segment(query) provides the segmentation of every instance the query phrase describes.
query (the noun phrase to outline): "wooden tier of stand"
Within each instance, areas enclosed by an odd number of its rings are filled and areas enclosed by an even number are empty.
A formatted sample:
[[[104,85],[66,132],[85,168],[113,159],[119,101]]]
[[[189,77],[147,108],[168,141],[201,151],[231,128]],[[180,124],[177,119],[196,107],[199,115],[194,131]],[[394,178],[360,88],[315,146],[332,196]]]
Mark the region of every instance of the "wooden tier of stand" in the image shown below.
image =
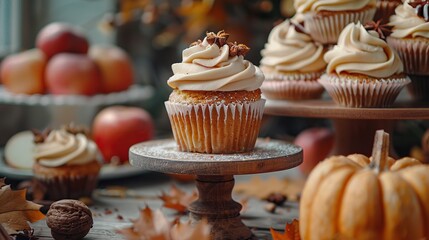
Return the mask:
[[[206,154],[182,152],[178,151],[176,143],[172,138],[165,140],[158,140],[146,142],[135,145],[130,148],[130,161],[131,165],[149,170],[166,173],[187,174],[197,174],[196,183],[199,195],[199,199],[190,205],[190,219],[195,222],[205,218],[212,226],[211,233],[212,239],[253,239],[254,237],[249,228],[245,226],[241,220],[240,215],[241,205],[232,199],[232,191],[234,184],[234,175],[261,173],[284,170],[298,166],[302,161],[302,148],[280,141],[258,139],[255,149],[251,152],[236,154]]]
[[[376,130],[383,129],[392,136],[392,131],[396,120],[416,119],[429,119],[429,103],[423,103],[403,102],[395,103],[391,108],[348,108],[339,106],[329,100],[284,101],[282,100],[267,100],[265,107],[265,114],[269,115],[301,117],[310,118],[325,118],[332,119],[335,133],[335,144],[331,155],[345,155],[355,153],[362,153],[370,157],[374,135]]]

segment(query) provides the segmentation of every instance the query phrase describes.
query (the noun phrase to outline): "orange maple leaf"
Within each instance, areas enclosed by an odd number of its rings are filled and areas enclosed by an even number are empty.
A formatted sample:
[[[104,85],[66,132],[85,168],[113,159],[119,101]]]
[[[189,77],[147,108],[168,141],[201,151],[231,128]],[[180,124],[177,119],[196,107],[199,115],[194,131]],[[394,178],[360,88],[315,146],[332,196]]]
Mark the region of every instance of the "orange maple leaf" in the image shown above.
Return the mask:
[[[28,222],[35,222],[44,218],[45,216],[39,211],[42,206],[26,200],[26,190],[11,190],[10,185],[6,185],[3,177],[0,181],[0,223],[6,230],[8,234],[12,234],[16,233],[21,230],[30,230],[31,228],[28,224]]]
[[[188,210],[189,205],[198,198],[198,195],[196,191],[191,192],[193,193],[188,193],[184,191],[181,190],[174,185],[173,184],[169,194],[167,194],[163,192],[161,196],[159,198],[164,202],[163,206],[167,208],[175,210],[179,213],[183,214],[187,212]]]
[[[295,219],[291,222],[292,223],[286,224],[285,230],[283,234],[278,232],[271,228],[270,231],[273,238],[273,240],[299,240],[301,239],[299,233],[299,221]]]

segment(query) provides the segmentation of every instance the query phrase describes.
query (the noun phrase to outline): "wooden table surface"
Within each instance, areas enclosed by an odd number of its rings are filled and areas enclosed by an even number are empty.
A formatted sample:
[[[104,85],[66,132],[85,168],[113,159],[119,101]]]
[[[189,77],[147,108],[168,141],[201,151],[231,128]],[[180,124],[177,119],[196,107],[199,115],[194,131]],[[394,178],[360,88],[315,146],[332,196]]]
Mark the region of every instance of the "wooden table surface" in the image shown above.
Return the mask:
[[[162,207],[162,201],[157,198],[163,192],[169,192],[173,183],[181,189],[191,192],[196,188],[194,182],[188,183],[180,183],[163,174],[154,172],[146,172],[138,176],[114,180],[100,182],[98,187],[94,194],[94,203],[90,208],[94,216],[94,225],[90,232],[84,239],[88,240],[107,239],[111,240],[124,239],[121,235],[117,234],[116,230],[130,225],[130,220],[138,218],[138,210],[148,205],[152,210],[161,209],[167,217],[172,219],[176,217],[175,212]],[[283,232],[286,223],[298,218],[298,204],[294,202],[289,202],[277,213],[273,214],[266,211],[264,207],[267,202],[253,198],[249,198],[248,209],[242,215],[243,222],[252,229],[258,239],[272,239],[269,231],[270,227]],[[50,230],[46,225],[45,221],[43,220],[31,225],[35,230],[35,236],[42,240],[52,240]],[[113,197],[108,197],[104,195],[106,187],[119,186],[126,188],[129,196],[123,198]],[[271,173],[259,174],[257,175],[263,178],[276,177],[281,178],[300,175],[296,168],[289,170]],[[248,181],[253,175],[235,176],[236,183]],[[183,216],[181,220],[186,221],[188,216]],[[242,196],[234,195],[234,198],[242,198]],[[132,196],[138,196],[138,199]],[[121,215],[123,220],[119,219]]]

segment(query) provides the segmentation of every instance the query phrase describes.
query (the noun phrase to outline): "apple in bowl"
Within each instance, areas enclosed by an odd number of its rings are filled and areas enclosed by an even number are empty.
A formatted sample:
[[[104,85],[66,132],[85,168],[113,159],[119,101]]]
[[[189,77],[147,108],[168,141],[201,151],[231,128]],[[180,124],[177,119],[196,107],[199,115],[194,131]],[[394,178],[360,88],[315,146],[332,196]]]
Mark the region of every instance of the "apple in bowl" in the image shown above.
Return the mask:
[[[123,164],[128,162],[129,158],[129,148],[134,144],[152,139],[154,135],[154,126],[152,118],[148,112],[141,108],[136,107],[116,106],[112,106],[104,109],[97,114],[92,125],[92,136],[100,151],[105,162],[109,163],[113,161]]]
[[[133,83],[133,77],[134,75],[133,70],[132,63],[126,52],[120,48],[115,46],[111,46],[93,45],[90,49],[88,54],[90,58],[94,60],[98,66],[100,70],[102,78],[102,92],[107,93],[123,91],[129,88]]]
[[[37,36],[36,42],[36,46],[45,53],[48,59],[52,57],[57,54],[66,52],[71,53],[79,53],[86,54],[89,48],[89,44],[87,38],[79,28],[75,26],[65,23],[58,22],[54,22],[47,25],[41,29]]]
[[[54,56],[48,63],[46,69],[46,82],[48,91],[53,94],[58,95],[67,95],[71,94],[80,95],[85,95],[90,96],[101,92],[101,76],[99,68],[94,61],[85,54],[61,53]]]
[[[44,73],[47,60],[43,52],[38,49],[32,49],[16,54],[10,55],[3,60],[0,70],[0,78],[4,86],[9,92],[25,94],[43,94],[45,90]]]

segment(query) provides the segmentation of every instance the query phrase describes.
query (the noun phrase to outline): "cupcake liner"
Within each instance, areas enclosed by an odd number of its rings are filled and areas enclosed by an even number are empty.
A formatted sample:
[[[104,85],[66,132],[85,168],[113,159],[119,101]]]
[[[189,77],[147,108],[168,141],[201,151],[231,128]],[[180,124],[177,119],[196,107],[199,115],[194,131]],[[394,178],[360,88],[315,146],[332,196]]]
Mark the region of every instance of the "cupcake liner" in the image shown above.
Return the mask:
[[[316,81],[318,80],[308,81],[301,81],[295,80],[279,81],[274,80],[270,81],[264,81],[261,87],[262,93],[269,99],[292,100],[316,99],[320,98],[324,91],[323,86]]]
[[[253,149],[259,132],[260,125],[262,118],[265,101],[263,98],[255,102],[238,103],[225,105],[227,104],[185,104],[166,101],[165,103],[166,109],[169,116],[174,137],[178,145],[180,151],[196,152],[203,153],[234,153],[250,151]]]
[[[400,3],[392,1],[387,1],[381,0],[383,1],[377,1],[376,4],[376,11],[373,19],[376,21],[380,20],[382,24],[386,24],[389,22],[390,16],[395,14],[395,11],[396,7],[400,5]]]
[[[423,76],[425,75],[409,75],[411,82],[408,86],[407,84],[407,89],[410,94],[414,100],[428,102],[429,100],[429,75]]]
[[[404,86],[411,82],[407,77],[403,78],[380,79],[376,80],[372,79],[363,79],[359,80],[353,79],[348,79],[347,76],[340,76],[332,74],[325,74],[318,80],[324,87],[328,93],[337,104],[348,107],[366,108],[375,107],[389,107],[394,101]]]
[[[319,42],[323,44],[332,44],[336,43],[341,32],[345,26],[352,22],[357,22],[359,21],[363,24],[372,20],[374,16],[376,9],[374,8],[366,8],[357,11],[331,12],[324,14],[307,14],[304,16],[305,20],[304,25],[307,30],[315,41]]]
[[[404,65],[404,72],[408,74],[417,75],[429,75],[429,41],[421,38],[411,38],[401,39],[392,37],[388,37],[387,42],[390,46],[396,50],[402,61]]]

